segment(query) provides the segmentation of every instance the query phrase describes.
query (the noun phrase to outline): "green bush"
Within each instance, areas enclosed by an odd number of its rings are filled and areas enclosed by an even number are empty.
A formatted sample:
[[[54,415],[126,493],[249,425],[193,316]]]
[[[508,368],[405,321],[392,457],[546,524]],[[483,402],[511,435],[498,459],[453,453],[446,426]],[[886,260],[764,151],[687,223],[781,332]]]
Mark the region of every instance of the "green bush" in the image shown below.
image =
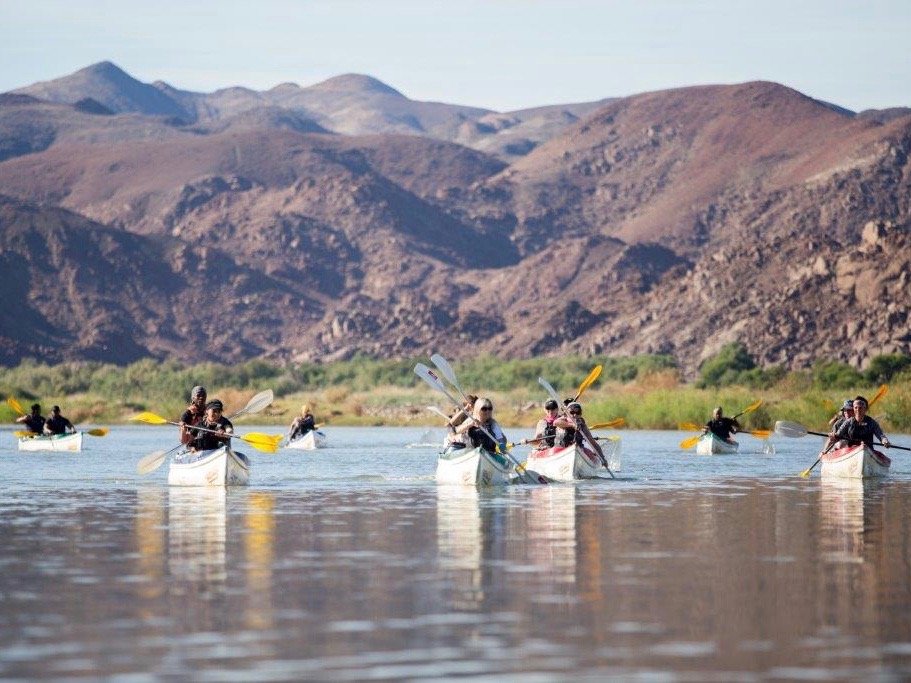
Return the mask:
[[[701,388],[727,386],[739,382],[742,373],[752,370],[757,367],[755,361],[742,342],[734,342],[724,346],[716,355],[704,361],[700,367],[700,377],[696,385]]]
[[[830,389],[851,389],[864,382],[863,378],[859,372],[851,366],[837,361],[820,361],[813,365],[812,373],[814,384],[819,387]]]
[[[864,371],[863,376],[869,383],[876,384],[888,383],[893,377],[905,370],[911,368],[911,357],[903,354],[884,354],[876,356],[872,359],[868,368]]]

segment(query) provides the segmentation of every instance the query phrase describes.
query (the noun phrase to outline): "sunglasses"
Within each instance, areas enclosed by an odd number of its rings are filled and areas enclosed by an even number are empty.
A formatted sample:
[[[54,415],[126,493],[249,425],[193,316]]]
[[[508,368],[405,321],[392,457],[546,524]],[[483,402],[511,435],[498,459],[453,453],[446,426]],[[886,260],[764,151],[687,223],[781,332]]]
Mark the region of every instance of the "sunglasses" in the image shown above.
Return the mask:
[[[572,415],[581,415],[581,411],[575,410],[573,410],[568,412]]]
[[[480,411],[492,411],[492,407],[486,406],[481,408],[480,407]]]

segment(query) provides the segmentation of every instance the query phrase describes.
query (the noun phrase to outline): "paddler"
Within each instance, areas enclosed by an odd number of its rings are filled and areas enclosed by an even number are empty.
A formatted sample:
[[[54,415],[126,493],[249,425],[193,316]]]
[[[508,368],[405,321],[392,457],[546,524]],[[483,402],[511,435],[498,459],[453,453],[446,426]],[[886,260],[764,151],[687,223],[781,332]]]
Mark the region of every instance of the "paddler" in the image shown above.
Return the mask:
[[[195,430],[196,436],[190,444],[191,449],[197,451],[204,451],[218,449],[230,440],[229,434],[233,434],[233,424],[223,416],[223,404],[219,399],[214,399],[205,405],[205,415],[203,419],[197,426],[210,431]],[[214,431],[220,433],[212,433]]]
[[[592,452],[585,445],[586,439],[602,461],[606,461],[601,446],[591,433],[582,414],[583,410],[582,406],[579,402],[571,400],[565,405],[566,413],[556,418],[554,422],[556,429],[556,446],[565,447],[575,444],[587,451]]]
[[[559,416],[559,405],[557,401],[553,399],[548,399],[544,405],[544,415],[537,423],[534,437],[535,447],[536,450],[544,450],[554,447],[556,434],[557,429],[555,423]]]
[[[31,411],[29,415],[23,415],[14,420],[18,423],[24,423],[29,431],[35,434],[42,434],[46,420],[41,414],[41,405],[36,403],[31,406]]]
[[[190,396],[190,402],[180,419],[179,435],[181,443],[187,445],[191,443],[198,434],[191,427],[199,425],[205,418],[207,394],[205,387],[201,386],[194,386],[191,391]]]
[[[837,440],[844,440],[850,445],[858,445],[862,443],[871,448],[874,446],[874,437],[878,437],[884,447],[889,448],[891,443],[876,420],[866,414],[870,403],[862,396],[857,396],[853,401],[853,416],[843,422],[836,431],[831,432],[826,447],[826,451]]]
[[[494,452],[505,449],[507,439],[502,429],[493,417],[493,405],[489,398],[480,397],[475,401],[474,408],[471,418],[464,421],[456,429],[456,435],[466,435],[472,448],[482,447],[489,452]]]
[[[51,416],[47,419],[44,425],[44,433],[51,435],[61,435],[67,433],[75,433],[76,430],[73,424],[65,417],[61,415],[61,408],[55,404],[52,408]]]
[[[305,403],[301,409],[301,415],[295,418],[290,427],[287,438],[289,442],[304,436],[311,431],[315,430],[315,419],[313,414],[311,404]]]
[[[722,407],[719,406],[714,409],[711,420],[706,423],[703,429],[703,433],[712,433],[718,438],[728,443],[736,445],[737,443],[731,436],[742,430],[741,426],[736,419],[724,417]]]

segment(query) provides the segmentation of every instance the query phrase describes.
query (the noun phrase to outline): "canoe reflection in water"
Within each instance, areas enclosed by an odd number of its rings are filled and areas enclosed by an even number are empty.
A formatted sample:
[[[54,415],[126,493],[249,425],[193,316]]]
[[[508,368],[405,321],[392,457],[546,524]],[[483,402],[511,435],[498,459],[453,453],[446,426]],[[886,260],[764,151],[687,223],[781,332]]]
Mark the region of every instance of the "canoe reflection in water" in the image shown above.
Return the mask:
[[[552,485],[533,489],[529,493],[532,500],[526,515],[525,526],[529,547],[529,562],[537,568],[545,570],[544,575],[549,575],[554,583],[574,584],[576,579],[577,542],[576,533],[576,498],[577,490],[575,486]]]
[[[446,577],[447,590],[453,592],[449,602],[452,609],[478,610],[482,606],[485,596],[485,588],[496,579],[494,565],[505,556],[506,532],[506,511],[498,502],[496,493],[471,487],[440,484],[437,488],[437,534],[439,563]]]
[[[192,588],[184,586],[184,590],[199,591],[204,597],[208,594],[222,592],[227,575],[226,566],[226,555],[227,491],[225,487],[172,487],[168,490],[168,565],[173,578],[195,584]]]

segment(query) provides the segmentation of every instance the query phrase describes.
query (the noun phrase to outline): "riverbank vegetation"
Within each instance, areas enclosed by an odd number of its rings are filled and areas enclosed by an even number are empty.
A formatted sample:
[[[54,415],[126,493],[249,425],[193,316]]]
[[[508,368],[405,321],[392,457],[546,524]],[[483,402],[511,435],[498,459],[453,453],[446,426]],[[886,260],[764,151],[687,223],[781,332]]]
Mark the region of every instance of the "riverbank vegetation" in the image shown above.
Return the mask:
[[[841,362],[821,361],[807,370],[787,371],[779,367],[759,368],[741,344],[731,344],[704,362],[695,381],[685,382],[672,356],[649,355],[626,358],[572,357],[507,360],[489,357],[452,363],[465,390],[493,397],[497,417],[507,426],[533,426],[547,397],[536,380],[542,375],[564,396],[572,396],[596,363],[605,366],[601,376],[582,398],[589,423],[623,416],[630,428],[675,429],[679,422],[704,422],[717,404],[723,406],[726,414],[734,414],[761,398],[764,404],[744,419],[750,428],[770,428],[778,418],[799,422],[820,431],[845,398],[861,394],[872,397],[883,383],[890,389],[872,412],[888,431],[911,433],[911,357],[899,354],[877,356],[863,371]],[[175,418],[181,413],[193,385],[207,386],[210,398],[222,398],[229,410],[241,407],[253,393],[270,387],[275,392],[276,402],[263,413],[248,420],[261,424],[289,424],[304,402],[313,403],[318,420],[338,425],[434,425],[440,421],[425,406],[435,405],[449,413],[446,398],[431,390],[413,372],[414,363],[426,359],[382,360],[360,357],[328,364],[282,364],[259,360],[228,366],[209,364],[191,366],[145,359],[124,367],[90,362],[49,366],[27,361],[14,368],[0,368],[0,393],[17,398],[24,407],[37,400],[46,412],[55,403],[76,423],[117,423],[144,409]],[[0,422],[10,423],[16,416],[5,402],[0,409]]]

